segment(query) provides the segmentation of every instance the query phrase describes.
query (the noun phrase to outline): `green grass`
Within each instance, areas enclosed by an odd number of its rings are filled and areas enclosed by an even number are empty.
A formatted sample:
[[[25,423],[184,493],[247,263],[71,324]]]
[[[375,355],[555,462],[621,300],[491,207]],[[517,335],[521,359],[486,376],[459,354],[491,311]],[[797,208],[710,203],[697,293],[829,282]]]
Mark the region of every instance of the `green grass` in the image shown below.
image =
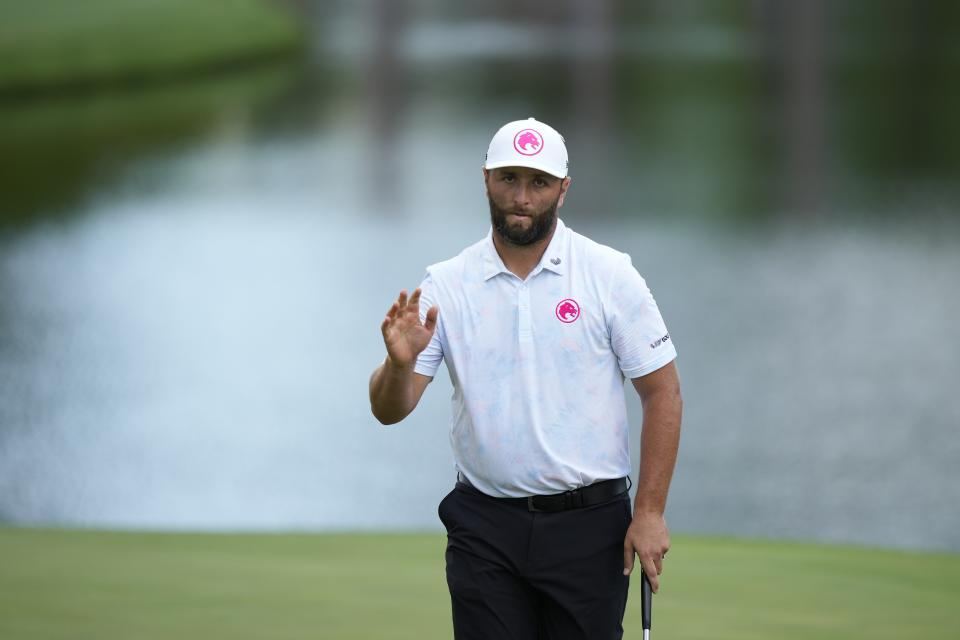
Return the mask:
[[[63,87],[97,85],[178,75],[274,55],[297,48],[303,40],[303,30],[291,13],[274,0],[40,0],[30,2],[20,0],[0,0],[0,92],[32,91]]]
[[[452,637],[443,562],[444,536],[433,534],[242,535],[138,533],[15,529],[0,529],[0,637],[57,639],[168,638],[213,640],[223,638],[439,639]],[[657,638],[807,639],[956,638],[960,622],[960,555],[911,553],[842,547],[674,536],[660,593],[654,599],[654,632]],[[640,637],[639,599],[635,588],[625,622],[626,637]]]

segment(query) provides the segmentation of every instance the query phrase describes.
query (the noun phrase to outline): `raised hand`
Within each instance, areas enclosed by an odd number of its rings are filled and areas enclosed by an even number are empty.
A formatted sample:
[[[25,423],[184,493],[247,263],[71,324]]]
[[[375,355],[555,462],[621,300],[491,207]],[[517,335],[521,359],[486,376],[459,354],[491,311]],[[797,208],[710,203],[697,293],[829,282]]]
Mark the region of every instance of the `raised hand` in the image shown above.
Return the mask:
[[[417,287],[408,301],[406,289],[401,291],[397,300],[390,308],[382,324],[381,328],[389,359],[393,365],[404,368],[412,367],[417,357],[428,345],[433,335],[436,325],[439,309],[435,306],[431,307],[426,314],[425,322],[421,324],[419,315],[421,290]]]

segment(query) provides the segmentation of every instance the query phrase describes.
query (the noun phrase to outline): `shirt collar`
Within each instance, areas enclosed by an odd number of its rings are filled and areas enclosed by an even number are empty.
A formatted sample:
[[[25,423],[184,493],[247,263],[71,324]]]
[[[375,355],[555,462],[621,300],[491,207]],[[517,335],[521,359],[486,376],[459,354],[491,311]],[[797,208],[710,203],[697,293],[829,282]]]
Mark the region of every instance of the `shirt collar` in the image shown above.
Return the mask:
[[[530,275],[534,275],[544,268],[560,275],[565,273],[566,267],[561,257],[566,255],[567,242],[569,232],[562,220],[558,218],[552,238],[543,255],[538,266],[534,268]],[[485,281],[501,273],[510,273],[504,264],[497,251],[492,238],[492,225],[486,239],[483,260],[484,264],[483,275]]]

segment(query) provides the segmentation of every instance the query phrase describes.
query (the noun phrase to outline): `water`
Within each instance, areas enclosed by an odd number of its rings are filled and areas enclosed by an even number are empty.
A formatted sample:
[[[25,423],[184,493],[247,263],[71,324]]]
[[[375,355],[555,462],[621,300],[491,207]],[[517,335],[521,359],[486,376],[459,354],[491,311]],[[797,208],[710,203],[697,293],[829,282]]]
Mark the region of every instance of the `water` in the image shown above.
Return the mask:
[[[683,439],[667,514],[672,531],[853,542],[897,547],[960,550],[960,406],[953,388],[960,375],[959,243],[950,188],[937,171],[901,180],[901,197],[885,208],[852,196],[887,184],[854,164],[839,167],[832,194],[814,214],[798,214],[766,184],[791,181],[789,166],[769,166],[772,144],[750,126],[741,107],[760,111],[755,87],[732,80],[696,89],[684,86],[654,100],[620,90],[578,107],[559,108],[570,85],[531,97],[520,89],[531,72],[526,65],[491,84],[513,88],[506,96],[463,87],[433,57],[431,39],[403,70],[415,90],[363,86],[363,61],[338,77],[326,67],[292,68],[197,91],[192,117],[178,116],[172,134],[161,108],[128,148],[117,153],[115,134],[92,134],[123,114],[140,123],[153,99],[126,96],[48,107],[55,123],[75,111],[76,129],[43,125],[42,109],[18,110],[12,120],[35,122],[35,142],[7,135],[5,144],[39,148],[36,158],[61,157],[46,170],[48,187],[13,189],[0,241],[0,520],[17,525],[226,530],[441,529],[434,509],[454,481],[448,437],[450,383],[443,368],[414,414],[400,425],[381,427],[368,412],[367,379],[384,354],[378,322],[400,288],[416,287],[427,264],[449,257],[485,234],[489,224],[478,167],[489,136],[506,119],[538,115],[566,133],[575,183],[561,217],[577,231],[628,252],[653,289],[678,348],[685,403]],[[55,150],[58,141],[98,170],[78,173]],[[641,412],[627,384],[635,468]],[[466,53],[456,70],[478,78],[491,64]],[[649,59],[619,62],[618,75],[642,74]],[[908,218],[896,215],[910,203],[921,204]]]

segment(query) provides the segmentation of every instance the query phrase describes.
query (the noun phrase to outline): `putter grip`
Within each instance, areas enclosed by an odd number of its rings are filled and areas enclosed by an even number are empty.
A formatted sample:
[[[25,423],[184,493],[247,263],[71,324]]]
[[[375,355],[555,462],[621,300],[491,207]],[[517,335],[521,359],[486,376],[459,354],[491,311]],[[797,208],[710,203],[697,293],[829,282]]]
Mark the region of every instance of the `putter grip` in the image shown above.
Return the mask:
[[[642,594],[642,602],[641,606],[642,624],[643,629],[648,630],[651,628],[652,596],[652,591],[650,583],[645,573],[641,571],[642,577],[642,584],[641,588]]]

